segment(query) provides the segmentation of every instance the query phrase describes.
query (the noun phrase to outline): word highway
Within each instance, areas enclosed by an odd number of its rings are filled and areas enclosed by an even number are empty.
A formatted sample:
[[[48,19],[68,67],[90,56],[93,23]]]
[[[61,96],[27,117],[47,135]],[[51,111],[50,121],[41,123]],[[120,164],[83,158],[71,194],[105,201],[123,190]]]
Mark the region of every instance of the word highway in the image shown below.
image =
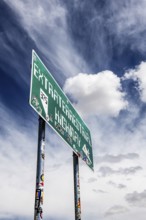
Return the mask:
[[[42,72],[38,65],[35,62],[34,65],[34,69],[33,73],[36,79],[40,82],[46,93],[47,94],[54,100],[57,105],[55,107],[55,118],[56,124],[58,123],[63,129],[73,140],[73,141],[77,143],[80,148],[81,141],[80,137],[84,137],[83,138],[89,145],[91,148],[91,139],[89,134],[90,133],[84,130],[85,125],[82,121],[79,116],[75,110],[72,106],[68,99],[62,92],[59,86],[58,87],[54,85],[53,85],[52,81],[55,79],[51,79],[49,80],[46,76],[44,72]]]

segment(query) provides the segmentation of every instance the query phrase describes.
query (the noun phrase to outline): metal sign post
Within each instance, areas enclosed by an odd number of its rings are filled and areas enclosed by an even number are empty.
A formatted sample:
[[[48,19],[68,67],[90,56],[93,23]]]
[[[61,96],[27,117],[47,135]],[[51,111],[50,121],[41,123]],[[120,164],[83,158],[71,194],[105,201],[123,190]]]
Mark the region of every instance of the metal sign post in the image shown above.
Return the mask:
[[[80,194],[80,186],[79,171],[79,162],[78,157],[73,151],[73,163],[74,179],[74,193],[75,209],[75,220],[81,220],[81,209]]]
[[[37,163],[36,180],[36,186],[35,203],[34,220],[42,220],[43,218],[43,206],[44,188],[44,168],[45,150],[45,122],[40,116],[39,118],[39,122],[38,139],[38,146],[37,159]]]

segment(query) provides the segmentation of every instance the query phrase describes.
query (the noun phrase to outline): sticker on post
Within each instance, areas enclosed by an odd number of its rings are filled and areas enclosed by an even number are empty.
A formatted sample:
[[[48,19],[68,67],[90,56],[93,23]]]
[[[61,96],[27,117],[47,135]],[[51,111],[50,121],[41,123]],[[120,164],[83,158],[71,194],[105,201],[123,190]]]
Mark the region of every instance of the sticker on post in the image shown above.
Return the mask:
[[[42,89],[40,87],[40,98],[45,112],[47,121],[49,121],[48,110],[48,97]]]
[[[85,144],[84,145],[82,149],[88,159],[88,163],[90,164],[91,162],[89,150],[87,148]]]

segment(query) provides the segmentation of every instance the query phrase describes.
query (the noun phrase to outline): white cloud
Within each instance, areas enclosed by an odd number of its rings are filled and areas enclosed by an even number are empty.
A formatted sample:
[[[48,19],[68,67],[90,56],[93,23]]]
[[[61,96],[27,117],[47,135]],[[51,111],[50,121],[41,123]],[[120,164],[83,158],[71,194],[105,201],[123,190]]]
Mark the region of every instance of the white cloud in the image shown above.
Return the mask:
[[[109,180],[108,184],[119,189],[123,189],[126,188],[126,185],[119,183],[117,183],[110,181]]]
[[[119,112],[127,107],[127,102],[124,98],[124,92],[122,92],[122,86],[121,88],[120,78],[116,76],[113,72],[109,71],[104,71],[97,74],[85,74],[81,73],[74,77],[68,78],[65,83],[64,87],[64,91],[69,94],[76,100],[77,104],[75,104],[75,106],[82,114],[83,115],[93,115],[114,116],[118,116]]]
[[[96,162],[99,163],[106,163],[104,162],[109,163],[117,163],[121,162],[121,161],[126,159],[133,160],[139,158],[139,155],[135,153],[129,153],[127,154],[111,155],[97,156],[96,158]]]
[[[30,31],[36,30],[38,27],[38,31],[45,27],[46,25],[49,27],[56,27],[58,22],[60,21],[60,23],[64,28],[66,25],[66,11],[65,9],[58,1],[54,0],[50,0],[49,2],[45,0],[42,2],[32,0],[32,1],[27,0],[23,1],[24,0],[17,2],[19,1],[15,0],[13,2],[9,0],[4,0],[5,2],[19,14],[24,24],[24,27]],[[46,17],[47,10],[48,12],[47,16]]]
[[[47,1],[48,0],[40,1],[42,2],[33,0],[29,1],[6,0],[5,2],[14,10],[19,18],[19,20],[24,28],[32,38],[36,44],[38,48],[45,56],[47,62],[49,59],[49,64],[52,63],[57,72],[61,72],[65,76],[69,76],[74,75],[84,69],[88,69],[88,68],[84,60],[80,56],[77,52],[74,46],[68,30],[67,21],[68,12],[62,3],[57,0],[53,0]],[[57,74],[58,73],[52,73]]]
[[[11,215],[7,212],[3,213],[0,213],[0,220],[14,220],[15,218],[15,217]]]
[[[125,213],[129,211],[128,208],[125,207],[120,205],[116,205],[112,207],[105,213],[105,216],[117,215]]]
[[[3,199],[0,202],[1,211],[1,215],[5,216],[23,216],[23,218],[33,216],[34,208],[35,185],[36,169],[37,138],[37,134],[38,130],[37,125],[38,121],[36,118],[36,126],[30,121],[26,123],[22,122],[17,116],[12,114],[4,105],[0,104],[0,117],[1,121],[0,128],[1,131],[0,136],[0,144],[1,148],[0,153],[0,160],[1,182],[0,193]],[[54,145],[58,146],[58,138],[54,137],[54,133],[49,133],[49,140],[53,139],[55,141],[49,142],[46,136],[46,150],[45,173],[45,194],[44,198],[45,202],[44,209],[45,215],[54,215],[56,207],[60,216],[69,218],[70,212],[73,213],[72,203],[67,203],[67,211],[63,208],[64,206],[61,199],[67,200],[73,197],[73,193],[71,189],[73,183],[71,182],[68,188],[68,181],[72,181],[72,173],[70,172],[70,168],[72,171],[72,166],[65,166],[69,151],[63,151],[61,147],[60,140],[59,142],[58,155],[54,146]],[[64,171],[69,174],[66,178],[62,172]],[[47,199],[47,194],[49,191],[49,202]],[[49,213],[48,210],[47,204],[49,204]],[[47,159],[48,155],[51,158]],[[58,182],[58,176],[60,179]],[[65,189],[65,191],[59,188]],[[73,158],[70,156],[71,160]],[[46,186],[49,184],[49,187]]]
[[[98,106],[96,100],[99,97],[96,93],[99,85],[100,90],[103,83],[97,83],[96,78],[99,73],[95,75],[80,74],[75,77],[69,78],[66,82],[64,89],[73,99],[78,110],[87,112],[87,116],[96,115],[98,117],[88,117],[88,124],[90,128],[93,141],[93,152],[95,159],[95,173],[99,167],[98,162],[110,163],[111,167],[103,167],[100,173],[102,175],[98,177],[98,185],[93,182],[94,192],[105,191],[108,193],[103,193],[97,194],[103,202],[104,200],[104,209],[102,205],[100,206],[103,213],[112,199],[112,204],[119,204],[119,201],[125,208],[124,193],[135,189],[144,190],[142,182],[145,181],[144,170],[146,165],[144,157],[145,153],[145,138],[146,118],[144,118],[136,124],[134,124],[135,120],[139,115],[139,108],[132,106],[130,102],[128,108],[124,95],[126,95],[122,92],[120,79],[112,73],[111,75],[118,79],[112,82],[109,80],[103,85],[103,92],[97,93],[104,97],[103,99],[106,103],[106,108],[103,108],[103,114],[99,113]],[[108,104],[110,97],[107,91],[111,85],[111,90],[120,94],[121,99],[125,106],[119,110],[117,110],[117,115],[121,109],[127,108],[129,113],[124,115],[118,122],[108,117],[104,118],[106,111],[111,112],[106,116],[113,116],[113,109],[109,111]],[[134,209],[129,212],[122,213],[124,214],[126,220],[133,216]],[[91,115],[88,110],[92,106],[95,108]],[[114,187],[111,187],[107,182],[112,181]],[[86,99],[86,105],[82,104]],[[127,180],[129,174],[131,179]],[[119,183],[116,183],[118,178]],[[94,104],[92,105],[92,98]],[[114,84],[119,86],[115,87]],[[104,75],[104,71],[101,75]],[[137,87],[138,91],[139,87]]]
[[[146,1],[144,0],[138,0],[140,1],[134,0],[129,0],[117,1],[111,0],[113,1],[107,2],[107,9],[109,13],[109,17],[107,20],[107,26],[110,30],[110,32],[114,34],[117,39],[118,43],[122,43],[124,46],[127,42],[131,47],[131,49],[135,49],[140,51],[141,52],[145,52],[146,48],[146,41],[144,36],[143,38],[143,33],[145,33],[146,20],[146,16],[145,12],[146,8]]]
[[[142,167],[138,166],[125,168],[120,168],[117,170],[115,170],[110,167],[106,166],[101,166],[103,167],[100,167],[98,171],[100,174],[100,175],[104,177],[107,176],[115,174],[126,175],[132,175],[136,173],[137,172],[142,170]]]
[[[132,205],[137,207],[141,207],[145,208],[146,204],[146,190],[142,191],[144,192],[139,193],[135,191],[132,193],[127,194],[125,198],[128,203]]]
[[[98,193],[106,193],[108,192],[98,189],[100,190],[94,189],[93,188],[93,192]]]
[[[142,166],[144,171],[146,166],[145,157],[145,140],[146,120],[144,117],[141,123],[136,126],[132,126],[132,130],[128,129],[132,122],[137,116],[134,109],[130,109],[130,114],[121,120],[117,127],[115,121],[108,118],[106,120],[99,116],[117,116],[119,112],[127,107],[127,103],[122,92],[120,79],[113,73],[109,71],[105,71],[94,75],[81,74],[66,81],[66,90],[69,94],[73,95],[77,102],[77,107],[84,113],[97,115],[100,117],[93,117],[89,123],[93,140],[94,155],[102,155],[101,161],[106,162],[110,162],[111,168],[103,170],[108,176],[102,178],[92,177],[96,175],[84,168],[81,163],[80,175],[85,178],[81,179],[81,193],[82,211],[83,219],[87,220],[92,219],[103,219],[103,214],[110,204],[124,204],[124,194],[118,189],[126,184],[127,188],[125,189],[127,193],[136,190],[143,190],[143,182],[145,181],[144,172],[138,172]],[[1,185],[0,192],[2,199],[0,204],[2,216],[11,216],[11,213],[17,215],[26,215],[26,209],[29,217],[33,215],[34,199],[34,188],[36,164],[37,129],[32,123],[27,126],[23,126],[25,122],[19,124],[17,116],[12,117],[11,112],[3,106],[0,106],[1,125],[3,133],[1,131],[0,142],[1,149],[0,154]],[[76,74],[84,67],[88,71],[84,61],[77,53],[68,34],[66,23],[67,15],[67,11],[59,2],[55,0],[41,2],[32,0],[31,1],[5,0],[20,16],[23,27],[28,30],[35,42],[41,49],[44,54],[51,59],[59,69],[65,70],[64,74],[68,76]],[[70,219],[74,216],[72,165],[72,161],[71,150],[53,133],[49,132],[46,145],[45,184],[44,216],[50,216],[57,219]],[[119,10],[123,13],[124,9],[118,6],[120,1],[112,1],[112,3],[117,4],[118,12],[112,14],[116,16],[120,15],[118,21],[112,20],[112,30],[114,30],[113,24],[117,25],[118,33],[127,33],[134,36],[136,29],[131,29],[134,22],[134,27],[142,22],[136,22],[140,13],[139,7],[143,7],[143,18],[145,18],[145,13],[144,2],[140,4],[135,1],[136,5],[135,10],[139,10],[139,12],[125,9],[125,15],[119,14]],[[144,71],[140,74],[137,73],[135,78],[139,83],[139,87],[143,101],[145,100],[145,91]],[[117,206],[110,209],[106,214],[117,214],[125,211],[124,206]],[[116,184],[116,189],[112,189],[107,184],[108,181],[116,182],[118,173],[118,181],[123,184]],[[129,213],[124,219],[131,219],[135,220],[140,219],[138,215],[133,215]],[[125,174],[131,174],[131,180],[127,181]],[[95,160],[95,173],[99,167]],[[133,22],[132,16],[136,13],[137,17]],[[145,220],[145,213],[142,214],[141,220]],[[141,25],[137,30],[141,33]],[[141,47],[144,41],[139,41]],[[119,161],[121,169],[117,168]],[[136,165],[135,164],[134,158],[137,158]],[[53,47],[48,49],[47,45]],[[128,198],[133,198],[131,194]],[[6,214],[8,209],[10,214]],[[44,38],[42,41],[42,34]],[[128,153],[135,152],[135,154]]]
[[[137,82],[137,88],[139,92],[141,99],[144,102],[146,102],[146,62],[141,62],[140,65],[138,65],[135,69],[131,69],[127,72],[125,74],[123,78],[124,80],[128,79],[132,79]]]
[[[97,178],[93,177],[92,177],[88,179],[88,183],[92,183],[97,181]]]
[[[91,127],[91,133],[95,132],[95,140],[97,144],[92,146],[94,155],[100,155],[103,149],[108,157],[102,158],[104,161],[106,160],[110,161],[111,168],[110,172],[114,173],[114,175],[108,175],[103,178],[98,178],[96,172],[99,167],[95,160],[95,173],[91,172],[85,165],[84,162],[80,162],[81,189],[82,215],[85,220],[97,219],[98,214],[102,220],[105,210],[108,210],[109,204],[124,204],[123,200],[124,196],[122,192],[118,187],[114,188],[109,186],[108,181],[116,182],[118,173],[118,181],[127,185],[126,194],[132,190],[143,190],[144,173],[138,172],[140,169],[135,170],[135,158],[137,165],[146,167],[145,160],[145,121],[143,120],[144,124],[140,124],[138,128],[134,128],[134,134],[132,134],[124,127],[117,129],[112,120],[100,121],[100,124],[94,117],[94,122]],[[36,164],[37,130],[36,126],[30,123],[26,127],[24,120],[22,124],[21,124],[16,116],[14,117],[8,109],[1,105],[0,111],[2,131],[5,131],[4,135],[1,131],[0,142],[1,147],[0,156],[0,162],[1,178],[5,180],[5,185],[1,184],[0,192],[2,197],[5,198],[1,203],[1,212],[5,213],[9,207],[10,214],[25,216],[25,211],[24,207],[26,207],[28,211],[27,213],[29,217],[33,215],[34,199],[34,188]],[[46,150],[45,173],[44,218],[46,216],[50,216],[57,219],[68,219],[73,218],[74,214],[73,191],[72,160],[72,153],[68,146],[63,146],[65,145],[56,134],[46,130]],[[131,181],[126,184],[126,179],[125,172],[131,173]],[[17,197],[17,200],[14,204],[12,199],[7,199],[11,194],[11,198]],[[127,165],[129,167],[133,167],[134,169],[126,170]],[[131,213],[124,219],[129,220]],[[119,169],[119,163],[115,162],[119,160],[121,169]],[[130,152],[135,152],[135,154],[128,153]],[[98,146],[99,142],[102,146]],[[110,155],[118,155],[114,157]],[[95,178],[98,182],[94,182]],[[96,203],[96,207],[92,205]],[[100,209],[97,211],[97,206]],[[58,211],[56,214],[56,208]]]

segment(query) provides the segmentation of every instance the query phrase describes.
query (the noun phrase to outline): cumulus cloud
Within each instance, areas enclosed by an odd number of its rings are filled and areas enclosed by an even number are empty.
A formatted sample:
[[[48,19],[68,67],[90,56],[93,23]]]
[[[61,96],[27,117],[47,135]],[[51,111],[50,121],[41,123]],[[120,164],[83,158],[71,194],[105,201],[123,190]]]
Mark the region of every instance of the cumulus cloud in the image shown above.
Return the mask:
[[[137,88],[139,92],[141,99],[144,102],[146,102],[146,62],[141,62],[140,65],[138,65],[135,69],[131,69],[124,74],[126,75],[122,78],[126,80],[127,79],[131,79],[135,81],[136,83],[137,81]]]
[[[74,77],[68,78],[65,83],[64,88],[65,92],[73,97],[77,103],[75,105],[78,110],[83,114],[81,115],[104,115],[111,116],[115,117],[118,116],[119,112],[127,107],[127,102],[124,98],[124,92],[122,92],[122,86],[121,88],[120,78],[116,76],[113,72],[109,71],[104,71],[97,74],[87,74],[81,73]]]
[[[123,206],[119,205],[116,205],[112,207],[105,213],[106,218],[107,217],[112,215],[123,214],[129,211],[129,209]]]
[[[105,163],[103,162],[110,163],[118,163],[126,159],[131,160],[133,160],[139,158],[139,155],[136,153],[130,153],[126,154],[112,155],[108,154],[103,156],[97,156],[96,158],[96,162],[99,163]]]
[[[98,173],[102,176],[104,177],[115,174],[122,175],[129,175],[134,174],[139,171],[142,170],[142,167],[138,166],[126,168],[120,168],[116,170],[115,170],[110,167],[106,166],[103,166],[99,168]]]
[[[144,190],[144,191],[140,193],[135,191],[132,193],[127,194],[125,197],[126,201],[131,205],[138,207],[142,207],[145,208],[146,206],[146,190]]]

